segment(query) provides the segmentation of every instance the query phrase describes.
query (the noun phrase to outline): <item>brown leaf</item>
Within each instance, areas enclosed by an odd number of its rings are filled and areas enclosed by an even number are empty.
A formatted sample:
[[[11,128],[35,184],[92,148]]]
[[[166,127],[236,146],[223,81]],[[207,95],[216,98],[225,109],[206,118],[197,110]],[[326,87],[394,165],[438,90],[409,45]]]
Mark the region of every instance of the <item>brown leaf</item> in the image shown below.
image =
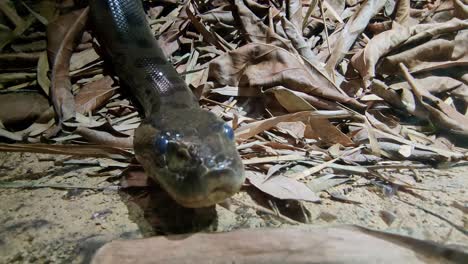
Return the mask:
[[[82,87],[75,97],[76,112],[83,114],[94,111],[100,107],[110,99],[114,94],[116,88],[112,86],[114,82],[110,76],[105,76],[105,77],[89,83]]]
[[[386,2],[385,0],[366,0],[348,21],[343,28],[341,32],[338,33],[337,41],[332,50],[329,58],[326,63],[325,69],[326,69],[328,73],[333,73],[335,68],[337,64],[341,62],[345,55],[350,49],[356,40],[364,30],[367,26],[371,18],[375,16],[383,7]]]
[[[37,70],[37,79],[38,83],[46,95],[49,95],[50,91],[50,87],[51,83],[49,77],[48,78],[49,65],[47,57],[47,53],[45,51],[40,53],[41,54],[38,61]]]
[[[428,115],[424,108],[415,98],[413,93],[408,89],[401,88],[397,86],[390,87],[380,80],[374,79],[370,86],[372,92],[382,98],[388,103],[394,107],[404,109],[409,113],[417,117],[421,118],[426,119]]]
[[[391,158],[393,160],[411,160],[425,162],[438,162],[450,160],[445,156],[440,154],[434,151],[422,150],[410,145],[402,145],[389,142],[379,142],[379,146],[381,150],[385,151],[387,155],[387,158]],[[390,182],[398,183],[397,181],[393,180]],[[400,181],[399,183],[403,185]],[[407,153],[403,153],[407,151]]]
[[[38,93],[32,92],[25,93],[16,93],[0,94],[0,120],[4,125],[9,126],[21,126],[28,125],[33,122],[44,112],[49,108],[49,103],[47,99],[42,95]]]
[[[250,264],[257,263],[261,264],[298,263],[341,263],[345,264],[356,263],[426,263],[430,264],[454,262],[461,262],[468,257],[466,252],[439,244],[405,236],[368,229],[356,226],[340,226],[334,227],[247,229],[220,233],[198,233],[189,235],[163,236],[133,240],[118,240],[110,242],[99,249],[91,262],[93,264],[105,264],[120,263],[124,264],[143,263],[158,263],[177,264],[186,263],[188,259],[193,263],[227,263]],[[154,254],[154,249],[158,249],[158,254]]]
[[[327,119],[312,118],[304,121],[308,126],[308,135],[316,135],[315,139],[320,139],[322,143],[330,144],[339,143],[344,146],[348,146],[353,145],[352,140],[330,123]],[[296,95],[298,92],[293,93],[292,91],[282,88],[273,88],[267,91],[273,90],[276,98],[281,105],[289,112],[310,111],[315,110],[309,103],[302,98]],[[324,100],[323,104],[327,103],[331,104],[333,103],[326,100]],[[306,95],[309,100],[311,96]]]
[[[406,67],[402,64],[399,65],[404,75],[411,87],[413,92],[419,103],[425,107],[429,112],[430,119],[440,128],[442,129],[464,134],[464,135],[468,135],[468,117],[467,117],[460,113],[440,99],[434,96],[425,90],[419,87],[418,83],[411,75]]]
[[[350,116],[344,111],[331,111],[330,115],[320,111],[305,111],[271,118],[255,122],[242,126],[235,131],[237,139],[241,140],[245,140],[258,134],[273,127],[281,122],[287,122],[302,121],[311,120],[315,118],[319,119],[322,118],[329,118],[341,116]]]
[[[180,35],[184,32],[186,28],[190,23],[190,21],[186,19],[180,18],[178,17],[170,26],[165,32],[161,34],[160,39],[159,37],[158,42],[164,53],[167,57],[169,57],[175,52],[179,49],[180,45],[179,40]]]
[[[320,65],[317,58],[316,59],[316,55],[312,52],[310,43],[306,42],[303,37],[301,31],[297,30],[301,27],[300,26],[296,26],[291,22],[284,17],[282,17],[281,20],[282,26],[288,38],[290,39],[293,46],[301,56],[312,62],[317,65]]]
[[[295,28],[300,29],[302,26],[303,21],[302,12],[302,1],[300,0],[290,0],[286,1],[286,16],[289,21],[293,24]]]
[[[444,64],[451,63],[445,66],[451,67],[456,62],[462,65],[467,65],[466,55],[467,51],[466,47],[467,33],[462,30],[468,28],[468,23],[455,18],[451,20],[443,23],[423,24],[410,27],[402,27],[395,24],[393,29],[378,35],[373,38],[364,49],[353,57],[353,65],[360,73],[364,78],[368,79],[375,76],[374,70],[379,59],[385,55],[393,51],[399,52],[386,57],[378,66],[377,71],[382,74],[393,74],[398,73],[398,64],[402,61],[412,72],[426,70],[431,70]],[[438,37],[443,34],[457,34],[453,40]]]
[[[96,52],[94,48],[90,48],[73,54],[70,60],[70,65],[69,69],[70,71],[74,71],[83,67],[93,62],[97,61],[100,57]]]
[[[234,0],[234,7],[237,11],[236,15],[240,18],[241,30],[243,31],[245,39],[249,42],[261,43],[270,44],[283,48],[289,51],[294,51],[294,49],[291,45],[290,41],[280,36],[276,33],[269,27],[264,24],[262,20],[261,20],[244,4],[243,0]]]
[[[227,47],[223,46],[222,42],[221,42],[208,30],[204,24],[200,22],[198,18],[193,14],[190,8],[191,5],[187,5],[186,12],[189,18],[193,25],[197,30],[199,32],[200,32],[206,41],[215,46],[219,49],[225,51],[229,50],[229,47]]]
[[[307,67],[293,55],[284,49],[269,45],[256,43],[252,43],[241,47],[222,56],[210,63],[209,70],[209,80],[215,81],[215,87],[231,86],[235,86],[239,87],[239,95],[243,95],[243,90],[252,89],[266,89],[277,86],[282,86],[289,89],[306,93],[322,97],[332,101],[336,101],[351,105],[358,108],[364,106],[353,98],[343,95],[334,84],[324,75],[318,69]]]
[[[269,89],[263,93],[267,96],[270,95],[274,96],[277,101],[286,109],[290,112],[294,112],[308,110],[315,108],[330,110],[340,109],[339,108],[338,104],[328,100],[310,95],[302,92],[292,91],[288,89],[281,87],[274,87]]]
[[[353,56],[351,61],[355,69],[358,70],[361,76],[365,81],[369,80],[375,76],[375,68],[380,58],[388,53],[393,49],[397,47],[411,36],[411,31],[408,27],[403,27],[394,22],[392,30],[389,30],[375,36],[369,41],[365,48],[361,50]]]
[[[225,5],[215,9],[210,10],[199,15],[199,17],[208,23],[217,24],[221,22],[222,23],[228,25],[234,25],[235,21],[232,12],[227,7],[229,6]]]
[[[433,70],[435,66],[440,65],[441,62],[446,63],[450,61],[455,62],[460,62],[459,66],[464,66],[468,65],[468,52],[464,52],[460,57],[454,56],[454,52],[457,48],[457,44],[464,46],[468,40],[468,35],[466,35],[457,43],[457,41],[442,39],[437,39],[429,41],[416,47],[385,58],[382,63],[381,67],[378,69],[380,73],[390,74],[394,74],[396,66],[400,63],[405,64],[413,72],[419,72],[427,70]]]
[[[402,25],[406,25],[409,21],[410,17],[410,0],[398,0],[397,5],[395,9],[395,17],[394,21]]]
[[[460,19],[468,19],[468,7],[467,3],[461,0],[453,0],[454,10],[454,16]]]
[[[53,104],[60,123],[74,117],[75,113],[75,104],[73,96],[71,92],[71,81],[69,75],[70,65],[70,61],[76,41],[79,40],[87,19],[89,8],[85,8],[60,17],[55,21],[49,24],[47,29],[48,45],[48,57],[52,66],[51,95]]]
[[[257,188],[262,191],[279,199],[285,199],[300,200],[312,202],[319,202],[320,198],[303,183],[291,178],[286,177],[281,175],[273,176],[266,180],[266,175],[262,175],[259,173],[252,171],[246,171],[246,178]]]

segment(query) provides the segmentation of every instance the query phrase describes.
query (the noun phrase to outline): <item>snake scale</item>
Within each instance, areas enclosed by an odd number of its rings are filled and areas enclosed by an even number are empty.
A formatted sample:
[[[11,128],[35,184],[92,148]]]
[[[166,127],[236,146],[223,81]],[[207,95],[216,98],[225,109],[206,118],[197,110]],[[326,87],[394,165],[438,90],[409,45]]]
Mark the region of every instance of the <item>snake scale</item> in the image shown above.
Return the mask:
[[[134,147],[136,157],[150,177],[156,180],[171,197],[182,206],[195,208],[210,206],[231,196],[239,190],[245,179],[243,165],[235,146],[233,129],[211,112],[200,108],[197,99],[166,57],[152,34],[140,0],[90,0],[90,11],[95,33],[103,49],[111,58],[115,71],[121,81],[127,86],[143,108],[145,117],[140,126],[135,130]]]

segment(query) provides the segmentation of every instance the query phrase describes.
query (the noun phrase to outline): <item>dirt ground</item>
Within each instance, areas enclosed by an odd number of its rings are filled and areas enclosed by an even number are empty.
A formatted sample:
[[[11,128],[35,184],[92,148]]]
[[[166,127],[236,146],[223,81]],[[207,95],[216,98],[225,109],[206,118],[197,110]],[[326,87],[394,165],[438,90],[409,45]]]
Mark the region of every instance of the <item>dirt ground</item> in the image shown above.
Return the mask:
[[[226,231],[242,228],[277,227],[293,224],[295,220],[313,225],[359,224],[363,226],[402,234],[468,248],[468,237],[465,233],[468,228],[468,190],[467,163],[462,163],[448,169],[441,170],[432,168],[419,169],[416,174],[421,181],[413,191],[397,191],[395,195],[390,195],[380,187],[369,183],[369,179],[354,175],[355,182],[334,187],[334,191],[346,195],[346,201],[331,198],[328,192],[321,192],[322,203],[302,203],[274,200],[248,186],[226,204],[202,210],[183,209],[175,204],[157,188],[135,188],[121,192],[112,187],[118,185],[121,170],[105,170],[100,166],[93,165],[93,159],[74,160],[60,165],[68,157],[25,153],[0,153],[0,181],[33,184],[36,188],[0,188],[0,195],[0,253],[0,263],[87,263],[97,248],[110,240],[136,238],[172,233],[180,233],[194,231]],[[281,212],[280,216],[273,214],[274,210],[265,210],[270,204]],[[112,186],[101,190],[91,188]],[[79,188],[63,188],[70,185]]]

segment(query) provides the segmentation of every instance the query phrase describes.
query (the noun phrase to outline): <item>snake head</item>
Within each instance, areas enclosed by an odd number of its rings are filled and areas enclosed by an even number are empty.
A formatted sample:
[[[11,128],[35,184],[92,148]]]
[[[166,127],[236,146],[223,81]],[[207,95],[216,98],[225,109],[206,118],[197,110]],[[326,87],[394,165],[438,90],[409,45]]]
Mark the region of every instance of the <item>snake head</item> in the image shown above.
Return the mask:
[[[154,114],[143,122],[136,130],[134,144],[136,157],[143,166],[147,174],[160,183],[165,190],[181,205],[194,208],[211,206],[231,196],[240,189],[245,179],[243,164],[235,146],[234,134],[231,128],[223,121],[212,113],[202,109],[197,108],[193,109],[179,109],[167,111],[162,115]]]

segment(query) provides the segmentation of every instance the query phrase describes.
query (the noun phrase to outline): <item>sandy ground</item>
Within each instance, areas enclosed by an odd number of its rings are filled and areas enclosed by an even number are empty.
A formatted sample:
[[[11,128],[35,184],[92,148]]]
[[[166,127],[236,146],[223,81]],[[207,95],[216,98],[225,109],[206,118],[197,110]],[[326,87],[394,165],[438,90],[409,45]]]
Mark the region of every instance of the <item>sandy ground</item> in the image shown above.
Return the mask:
[[[353,183],[341,185],[333,190],[346,195],[347,201],[333,200],[327,192],[321,192],[321,204],[274,200],[250,187],[246,188],[229,202],[202,210],[189,210],[177,206],[156,186],[152,188],[135,188],[125,191],[120,191],[110,188],[104,190],[51,188],[0,188],[0,263],[87,263],[97,248],[106,242],[115,239],[137,238],[163,234],[196,231],[225,231],[242,228],[277,227],[291,224],[292,219],[314,225],[356,224],[372,228],[409,235],[442,243],[468,247],[468,238],[460,229],[468,230],[468,180],[467,165],[443,170],[429,168],[416,171],[421,181],[412,192],[399,191],[394,195],[386,195],[382,188],[368,183],[368,179],[357,177]],[[117,185],[121,170],[104,170],[98,166],[87,166],[81,161],[74,165],[58,165],[57,161],[64,161],[67,157],[24,153],[0,153],[0,181],[23,181],[27,184],[64,186],[99,187]],[[260,210],[252,204],[275,208],[282,213],[280,217],[265,210]],[[85,162],[93,161],[87,158]]]

